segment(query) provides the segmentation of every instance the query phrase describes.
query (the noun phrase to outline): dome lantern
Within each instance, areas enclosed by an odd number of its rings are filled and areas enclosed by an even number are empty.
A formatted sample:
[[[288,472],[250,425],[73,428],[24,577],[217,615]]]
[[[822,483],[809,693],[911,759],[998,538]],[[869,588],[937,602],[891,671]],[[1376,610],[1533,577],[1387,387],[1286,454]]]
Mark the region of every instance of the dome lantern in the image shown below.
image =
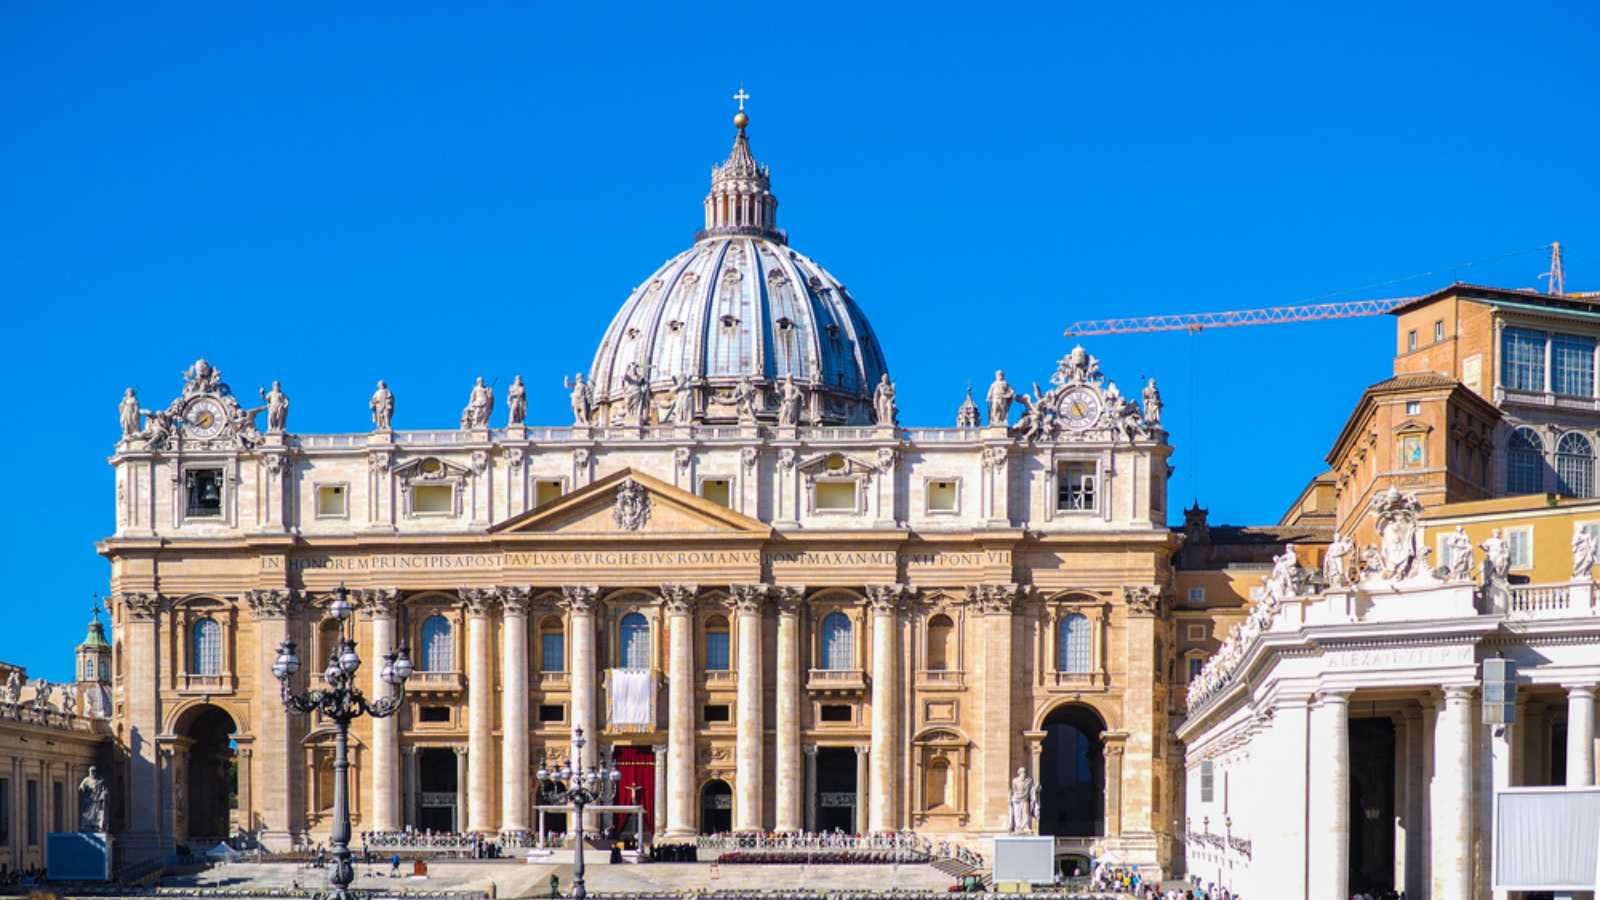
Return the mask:
[[[713,236],[757,236],[783,244],[787,238],[776,226],[777,199],[770,190],[770,169],[755,160],[750,150],[746,129],[749,120],[744,108],[744,101],[749,96],[741,89],[735,96],[741,106],[733,119],[737,130],[733,146],[726,161],[720,165],[713,166],[710,192],[705,200],[705,224],[697,239]]]

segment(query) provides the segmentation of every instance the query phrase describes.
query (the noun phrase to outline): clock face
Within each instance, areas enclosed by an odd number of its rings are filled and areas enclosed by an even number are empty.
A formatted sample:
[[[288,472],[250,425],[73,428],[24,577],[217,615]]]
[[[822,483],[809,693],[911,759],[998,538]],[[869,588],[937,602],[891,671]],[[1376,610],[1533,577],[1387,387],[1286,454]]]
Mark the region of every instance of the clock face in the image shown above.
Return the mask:
[[[226,413],[221,403],[211,397],[201,397],[191,402],[185,410],[183,418],[188,432],[199,439],[209,439],[219,435],[226,421]]]
[[[1098,420],[1102,411],[1102,402],[1097,392],[1087,387],[1075,387],[1065,392],[1058,404],[1058,414],[1067,427],[1074,430],[1084,430],[1093,426]]]

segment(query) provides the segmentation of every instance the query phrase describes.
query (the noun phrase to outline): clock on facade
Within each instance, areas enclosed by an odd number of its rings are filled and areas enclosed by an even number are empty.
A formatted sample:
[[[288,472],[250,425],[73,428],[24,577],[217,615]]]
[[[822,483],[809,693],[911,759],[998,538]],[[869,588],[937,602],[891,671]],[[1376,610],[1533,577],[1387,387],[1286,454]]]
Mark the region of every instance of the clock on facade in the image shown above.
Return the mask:
[[[183,417],[188,432],[198,439],[210,439],[216,437],[222,430],[227,420],[226,411],[220,402],[210,397],[200,397],[190,402],[184,410]]]
[[[1067,427],[1074,430],[1085,430],[1093,426],[1099,419],[1103,406],[1099,394],[1090,387],[1081,386],[1072,388],[1064,392],[1058,405],[1058,415]]]

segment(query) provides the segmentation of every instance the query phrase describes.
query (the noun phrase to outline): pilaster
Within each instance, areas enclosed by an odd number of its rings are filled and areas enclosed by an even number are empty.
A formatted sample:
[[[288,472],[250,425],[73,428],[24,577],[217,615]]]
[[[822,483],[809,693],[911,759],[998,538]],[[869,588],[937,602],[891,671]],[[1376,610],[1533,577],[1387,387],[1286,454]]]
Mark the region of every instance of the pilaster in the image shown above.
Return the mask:
[[[979,770],[977,774],[978,824],[984,830],[1006,832],[1010,821],[1009,801],[1014,737],[1026,724],[1018,721],[1015,712],[1016,630],[1015,607],[1022,590],[1015,583],[976,585],[968,589],[969,607],[981,617],[981,642],[978,652],[982,664]]]
[[[304,830],[300,793],[295,787],[304,781],[297,730],[292,724],[288,710],[269,693],[257,712],[255,751],[257,807],[260,812],[261,844],[274,851],[291,849],[296,836]],[[280,643],[289,637],[293,618],[301,604],[299,596],[292,590],[277,588],[246,591],[245,598],[256,632],[256,681],[270,692],[273,681],[269,681]],[[317,669],[309,647],[300,655],[304,662],[300,679],[304,679]]]

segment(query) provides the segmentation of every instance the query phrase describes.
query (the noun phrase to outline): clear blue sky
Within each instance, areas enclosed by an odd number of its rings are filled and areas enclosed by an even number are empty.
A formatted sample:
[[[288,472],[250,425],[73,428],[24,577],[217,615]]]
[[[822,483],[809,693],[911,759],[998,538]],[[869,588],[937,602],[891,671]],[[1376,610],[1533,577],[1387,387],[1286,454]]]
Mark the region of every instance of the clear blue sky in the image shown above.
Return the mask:
[[[205,354],[244,395],[278,377],[293,400],[292,431],[352,431],[367,427],[365,399],[378,376],[395,388],[401,427],[452,426],[474,375],[529,380],[531,421],[566,422],[560,374],[587,368],[596,341],[631,287],[692,241],[711,164],[726,156],[735,88],[749,89],[753,149],[770,166],[792,242],[850,285],[883,341],[908,424],[950,424],[968,380],[981,387],[999,366],[1017,382],[1046,380],[1076,318],[1285,304],[1430,270],[1437,273],[1370,293],[1422,292],[1457,278],[1533,287],[1545,261],[1539,253],[1460,270],[1450,266],[1560,240],[1569,248],[1569,289],[1600,288],[1596,20],[1593,4],[1261,5],[1056,3],[1034,7],[846,4],[386,4],[9,4],[0,17],[0,289],[5,305],[2,442],[10,453],[1,658],[65,679],[92,592],[106,590],[108,570],[91,545],[113,529],[112,452],[119,392],[131,384],[152,407],[174,395],[184,366]],[[1218,522],[1272,522],[1313,474],[1362,386],[1388,374],[1393,323],[1379,318],[1325,324],[1091,339],[1086,345],[1125,388],[1152,374],[1164,384],[1176,463],[1173,508],[1199,497]]]

